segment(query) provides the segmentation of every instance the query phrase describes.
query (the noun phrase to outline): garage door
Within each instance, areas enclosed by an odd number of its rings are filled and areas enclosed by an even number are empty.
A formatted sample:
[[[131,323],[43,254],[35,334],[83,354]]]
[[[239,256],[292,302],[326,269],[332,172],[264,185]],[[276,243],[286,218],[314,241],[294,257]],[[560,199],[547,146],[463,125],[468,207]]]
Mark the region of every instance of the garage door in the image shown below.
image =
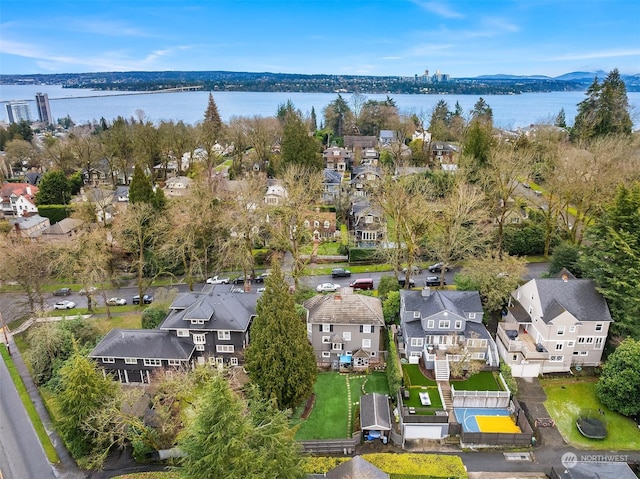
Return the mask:
[[[405,439],[440,439],[444,437],[448,434],[448,424],[436,424],[428,425],[422,424],[420,425],[405,425]]]
[[[510,364],[511,368],[513,377],[537,377],[540,373],[540,369],[541,363],[537,362],[536,363],[518,364]]]

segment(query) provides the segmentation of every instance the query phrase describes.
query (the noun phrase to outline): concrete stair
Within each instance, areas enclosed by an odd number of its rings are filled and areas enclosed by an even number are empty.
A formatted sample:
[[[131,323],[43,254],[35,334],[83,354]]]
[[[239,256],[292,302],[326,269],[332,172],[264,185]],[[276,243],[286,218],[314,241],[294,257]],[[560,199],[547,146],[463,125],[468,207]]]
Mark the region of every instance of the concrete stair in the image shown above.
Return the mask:
[[[434,368],[435,376],[436,381],[448,381],[449,379],[450,371],[448,361],[445,359],[436,359]]]
[[[450,385],[448,381],[438,381],[438,385],[440,389],[441,393],[441,398],[443,402],[443,408],[448,411],[451,411],[452,407],[452,398]]]

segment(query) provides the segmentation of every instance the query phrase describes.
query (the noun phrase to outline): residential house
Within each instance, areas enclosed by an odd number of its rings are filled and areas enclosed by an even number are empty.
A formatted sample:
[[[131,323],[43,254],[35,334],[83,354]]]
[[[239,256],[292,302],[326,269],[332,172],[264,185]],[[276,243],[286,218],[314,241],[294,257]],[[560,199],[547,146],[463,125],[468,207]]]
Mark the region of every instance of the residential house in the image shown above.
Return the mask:
[[[455,146],[445,142],[437,141],[431,143],[430,148],[430,160],[432,164],[437,165],[443,170],[454,171],[457,169],[457,162],[458,148]]]
[[[28,183],[5,183],[0,189],[0,202],[1,212],[4,216],[15,217],[29,216],[38,212],[35,202],[35,196],[39,189],[35,186]]]
[[[379,159],[380,155],[378,150],[374,148],[365,148],[362,152],[359,164],[364,165],[368,165],[374,167],[378,167]]]
[[[129,186],[118,186],[115,191],[114,196],[116,202],[121,203],[129,202]]]
[[[353,196],[367,196],[371,190],[377,188],[380,182],[382,172],[379,167],[368,165],[361,165],[353,168],[351,178],[351,192]]]
[[[352,163],[352,151],[341,147],[333,146],[324,150],[323,153],[324,167],[335,171],[344,172],[350,170]]]
[[[605,455],[602,460],[592,460],[582,461],[578,460],[560,468],[552,467],[549,476],[552,479],[602,479],[606,478],[625,479],[637,479],[637,476],[627,462],[613,459],[612,461],[607,461]],[[618,458],[627,457],[623,455]]]
[[[110,189],[105,189],[97,187],[83,188],[81,191],[81,196],[84,202],[91,202],[94,206],[98,223],[110,224],[113,220],[114,210],[113,204],[114,198],[114,191]]]
[[[510,197],[507,201],[507,210],[503,221],[503,225],[517,225],[522,223],[528,219],[528,213],[527,208],[521,205],[518,205],[514,199]],[[498,216],[503,209],[504,201],[503,199],[498,199],[496,203],[496,215],[494,218],[494,225],[498,225],[499,221]]]
[[[255,307],[259,295],[255,293],[246,293],[216,292],[214,287],[213,292],[199,293],[181,293],[170,306],[168,315],[159,327],[160,331],[166,331],[180,338],[188,338],[195,346],[194,356],[199,363],[209,362],[211,364],[235,366],[244,363],[244,351],[249,342],[249,327],[256,314]]]
[[[150,383],[154,372],[164,369],[186,369],[192,367],[192,358],[195,348],[193,341],[188,338],[179,337],[167,331],[138,329],[134,330],[112,329],[89,354],[90,358],[94,359],[105,375],[108,375],[122,383]]]
[[[359,248],[374,248],[384,241],[386,236],[386,224],[383,213],[379,208],[374,206],[366,200],[353,203],[349,215],[349,229],[354,239],[355,246]]]
[[[388,147],[397,140],[397,136],[395,131],[391,130],[380,130],[379,137],[378,141],[381,148]]]
[[[307,336],[313,347],[317,362],[322,367],[330,367],[334,369],[351,368],[355,370],[363,370],[380,361],[384,349],[382,332],[385,326],[381,300],[377,298],[353,293],[348,289],[344,289],[339,293],[324,295],[318,295],[307,300],[303,304],[307,312]]]
[[[375,136],[346,135],[343,137],[344,147],[349,149],[353,151],[357,156],[358,151],[361,151],[368,148],[375,148],[378,143],[378,138]]]
[[[530,280],[512,293],[504,321],[498,324],[497,337],[498,349],[503,360],[511,366],[513,377],[536,377],[541,374],[556,372],[569,372],[573,366],[600,366],[603,351],[612,319],[606,300],[596,289],[595,283],[590,279],[577,279],[565,270],[560,277]]]
[[[36,238],[40,236],[43,230],[44,230],[50,226],[50,222],[49,218],[34,214],[35,215],[10,218],[9,223],[12,227],[17,235],[27,238]]]
[[[273,206],[283,205],[285,201],[287,196],[287,192],[283,185],[273,180],[269,180],[266,193],[265,192],[264,201],[266,205]]]
[[[474,360],[483,361],[487,366],[496,367],[500,364],[496,345],[483,323],[483,311],[480,296],[477,291],[464,291],[434,290],[426,286],[421,291],[400,290],[400,318],[403,344],[399,346],[400,353],[404,353],[409,363],[416,364],[422,359],[426,368],[434,370],[436,380],[448,380],[450,371],[449,362]]]
[[[50,242],[59,242],[66,241],[74,237],[79,233],[80,229],[84,224],[83,220],[72,218],[64,218],[64,219],[42,230],[42,240]]]
[[[103,187],[112,185],[111,177],[110,175],[108,166],[104,166],[98,165],[98,167],[92,167],[83,169],[81,173],[84,185],[91,187]]]
[[[322,198],[324,203],[333,204],[340,195],[342,190],[342,185],[343,173],[327,168],[323,169],[323,191]]]
[[[182,197],[186,195],[191,185],[192,181],[191,179],[185,176],[175,176],[167,179],[165,183],[164,189],[164,194],[168,197]]]
[[[32,170],[26,173],[24,179],[25,183],[27,183],[33,185],[38,185],[42,177],[42,173],[41,172],[36,170],[37,169],[32,169]]]
[[[309,230],[310,230],[313,236],[314,240],[333,240],[336,236],[336,227],[337,221],[335,212],[320,212],[318,207],[314,212],[307,214],[304,223],[304,227]]]

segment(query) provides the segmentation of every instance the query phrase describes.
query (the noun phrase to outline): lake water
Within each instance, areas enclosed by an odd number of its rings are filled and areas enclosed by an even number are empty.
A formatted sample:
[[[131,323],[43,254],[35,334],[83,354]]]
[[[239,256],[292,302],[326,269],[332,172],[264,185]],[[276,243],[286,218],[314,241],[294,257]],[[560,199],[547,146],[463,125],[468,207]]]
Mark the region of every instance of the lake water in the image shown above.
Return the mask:
[[[209,93],[204,91],[163,93],[134,93],[95,91],[84,89],[64,89],[58,85],[0,85],[0,121],[8,121],[5,103],[14,100],[26,100],[30,105],[32,119],[37,119],[34,94],[41,92],[48,94],[53,118],[70,116],[76,124],[98,121],[103,116],[108,122],[119,116],[138,118],[141,113],[146,119],[156,122],[171,120],[194,124],[202,120],[207,106]],[[585,98],[584,92],[553,92],[549,93],[529,93],[518,95],[481,95],[493,110],[495,126],[511,130],[537,123],[552,123],[561,108],[565,110],[567,123],[572,125],[577,109],[577,104]],[[296,108],[308,115],[314,107],[319,124],[322,120],[324,108],[338,97],[335,93],[270,93],[248,92],[213,92],[214,98],[223,121],[228,122],[233,116],[275,116],[279,105],[291,100]],[[452,111],[457,100],[467,115],[480,96],[473,95],[390,95],[402,113],[414,113],[426,119],[428,123],[432,109],[439,100],[445,100]],[[640,128],[640,92],[629,92],[628,96],[635,130]],[[367,94],[366,99],[385,100],[386,94]],[[343,94],[343,98],[349,101],[351,94]]]

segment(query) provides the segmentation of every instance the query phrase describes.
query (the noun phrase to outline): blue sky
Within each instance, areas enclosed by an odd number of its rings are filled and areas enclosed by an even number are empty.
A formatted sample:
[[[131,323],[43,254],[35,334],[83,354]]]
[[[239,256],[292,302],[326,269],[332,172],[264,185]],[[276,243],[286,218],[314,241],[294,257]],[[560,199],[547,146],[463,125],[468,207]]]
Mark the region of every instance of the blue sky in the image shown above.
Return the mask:
[[[620,70],[624,74],[640,73],[640,0],[491,0],[487,1],[357,0],[299,0],[295,1],[247,0],[84,0],[72,1],[0,0],[0,74],[65,73],[110,71],[215,70],[289,73],[411,76],[438,70],[456,77],[490,74],[542,75],[555,76],[572,71]]]

